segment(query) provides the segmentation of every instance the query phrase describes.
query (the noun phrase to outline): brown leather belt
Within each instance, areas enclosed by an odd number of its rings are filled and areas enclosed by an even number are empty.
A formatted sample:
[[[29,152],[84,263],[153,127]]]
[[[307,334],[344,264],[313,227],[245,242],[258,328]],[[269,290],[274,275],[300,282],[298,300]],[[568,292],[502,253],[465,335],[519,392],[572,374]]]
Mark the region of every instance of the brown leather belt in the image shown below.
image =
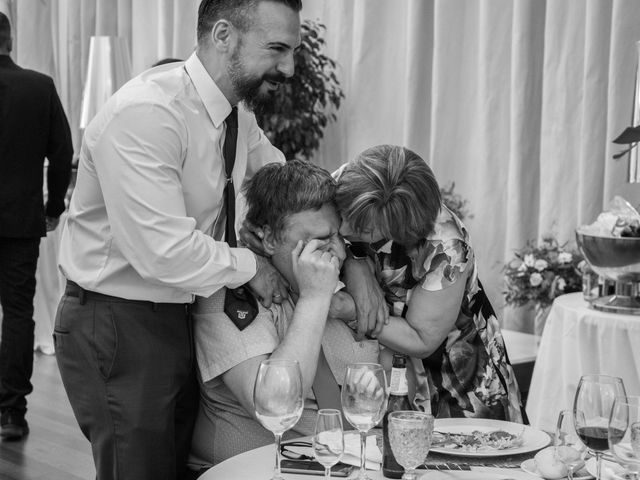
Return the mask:
[[[149,301],[128,299],[99,293],[87,290],[81,287],[73,281],[67,280],[65,291],[65,295],[78,298],[81,304],[84,305],[89,300],[93,301],[129,303],[148,306],[154,310],[170,308],[175,308],[188,309],[190,304],[186,303],[157,303]]]

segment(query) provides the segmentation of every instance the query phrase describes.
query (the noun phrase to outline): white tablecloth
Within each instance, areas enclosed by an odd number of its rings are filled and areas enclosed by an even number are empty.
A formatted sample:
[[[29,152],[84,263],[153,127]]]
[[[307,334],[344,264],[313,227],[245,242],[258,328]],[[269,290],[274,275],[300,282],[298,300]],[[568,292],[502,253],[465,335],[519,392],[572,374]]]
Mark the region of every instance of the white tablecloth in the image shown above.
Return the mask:
[[[47,354],[54,354],[54,349],[52,335],[57,306],[65,288],[66,280],[57,268],[58,252],[63,225],[67,217],[66,212],[61,215],[58,227],[53,231],[48,233],[46,238],[42,238],[40,244],[40,251],[36,275],[36,290],[34,300],[34,312],[35,330],[34,349],[39,350]]]
[[[273,471],[275,460],[275,445],[268,445],[235,456],[213,467],[200,476],[198,480],[251,480],[270,479]],[[540,478],[512,468],[508,469],[479,467],[474,467],[472,471],[427,471],[421,470],[421,480],[485,480],[489,479],[496,480],[540,480]],[[287,480],[309,480],[313,478],[321,478],[308,475],[303,475],[286,473],[282,475]],[[381,470],[377,471],[370,470],[366,472],[372,480],[384,480]],[[349,478],[353,479],[357,477],[358,470],[356,467]]]
[[[640,316],[609,313],[602,312],[589,308],[581,293],[572,293],[556,298],[550,312],[543,332],[533,373],[526,409],[533,427],[549,431],[554,431],[559,410],[572,408],[575,391],[581,375],[588,374],[605,374],[622,377],[628,395],[640,395]]]

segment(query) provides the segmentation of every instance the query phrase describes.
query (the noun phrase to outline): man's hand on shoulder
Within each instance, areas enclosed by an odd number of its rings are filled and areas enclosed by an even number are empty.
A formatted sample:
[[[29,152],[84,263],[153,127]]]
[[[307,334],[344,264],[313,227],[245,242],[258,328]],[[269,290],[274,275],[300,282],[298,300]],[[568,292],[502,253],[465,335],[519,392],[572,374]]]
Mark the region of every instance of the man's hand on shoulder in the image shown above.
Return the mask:
[[[252,279],[247,283],[248,287],[258,299],[265,308],[269,308],[273,302],[277,303],[281,303],[288,295],[287,283],[280,273],[279,273],[267,258],[259,255],[255,255],[256,259],[256,273]]]
[[[245,219],[239,231],[239,236],[241,243],[256,254],[267,258],[268,256],[263,247],[262,240],[264,237],[264,233],[262,229]]]

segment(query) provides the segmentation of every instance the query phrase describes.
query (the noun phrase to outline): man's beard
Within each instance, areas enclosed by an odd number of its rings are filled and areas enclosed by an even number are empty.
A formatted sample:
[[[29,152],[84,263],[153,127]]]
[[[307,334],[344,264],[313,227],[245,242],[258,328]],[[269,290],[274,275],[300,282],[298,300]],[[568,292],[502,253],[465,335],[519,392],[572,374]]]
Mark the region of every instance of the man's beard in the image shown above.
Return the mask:
[[[265,80],[278,83],[282,83],[287,79],[281,74],[266,74],[262,76],[258,76],[247,73],[246,69],[240,57],[240,49],[241,45],[238,46],[231,56],[227,69],[235,93],[239,100],[243,102],[247,108],[255,113],[260,113],[270,108],[274,102],[276,90],[270,91],[263,94],[260,90]]]

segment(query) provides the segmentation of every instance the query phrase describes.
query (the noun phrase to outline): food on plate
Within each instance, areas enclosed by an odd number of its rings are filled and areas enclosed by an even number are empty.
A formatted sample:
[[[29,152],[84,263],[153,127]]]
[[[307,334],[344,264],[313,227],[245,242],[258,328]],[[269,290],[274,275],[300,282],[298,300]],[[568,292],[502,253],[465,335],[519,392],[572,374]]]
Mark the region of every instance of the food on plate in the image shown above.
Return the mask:
[[[502,450],[515,447],[522,445],[522,432],[515,434],[502,430],[495,430],[491,431],[474,431],[469,434],[450,432],[434,432],[433,445],[438,447],[469,452],[480,452],[494,450]]]
[[[578,228],[579,232],[587,235],[603,237],[640,237],[640,213],[630,203],[620,196],[615,196],[613,200],[611,201],[607,210],[598,215],[596,221],[589,225],[584,225]]]
[[[577,461],[581,462],[573,468],[577,472],[584,464],[579,451],[569,446],[559,446],[557,447],[551,446],[543,449],[536,454],[534,458],[535,463],[538,470],[543,477],[550,480],[563,478],[567,476],[568,470],[566,463]]]

